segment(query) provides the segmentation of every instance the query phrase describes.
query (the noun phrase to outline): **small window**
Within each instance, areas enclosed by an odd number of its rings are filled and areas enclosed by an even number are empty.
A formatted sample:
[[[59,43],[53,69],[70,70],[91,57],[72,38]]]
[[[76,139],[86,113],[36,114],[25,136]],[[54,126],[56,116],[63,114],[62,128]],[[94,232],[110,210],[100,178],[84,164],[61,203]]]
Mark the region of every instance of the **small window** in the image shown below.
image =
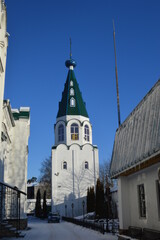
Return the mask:
[[[70,86],[73,86],[73,81],[71,79],[70,84]]]
[[[89,162],[85,161],[85,169],[89,169],[88,163]]]
[[[59,143],[60,141],[64,141],[64,127],[61,123],[58,128],[58,139]]]
[[[75,107],[75,100],[76,99],[72,98],[70,100],[70,107]]]
[[[156,182],[157,196],[157,201],[158,211],[158,215],[160,221],[160,182],[158,179]]]
[[[78,124],[74,123],[71,125],[71,140],[79,140],[79,129]]]
[[[84,134],[85,136],[84,137],[86,141],[89,141],[89,129],[88,125],[85,125],[84,130]]]
[[[63,169],[67,170],[67,162],[65,160],[63,163]]]
[[[146,218],[146,208],[145,193],[144,184],[140,184],[142,185],[138,185],[138,189],[139,201],[139,205],[140,217]]]
[[[74,96],[74,89],[72,87],[70,90],[70,96]]]

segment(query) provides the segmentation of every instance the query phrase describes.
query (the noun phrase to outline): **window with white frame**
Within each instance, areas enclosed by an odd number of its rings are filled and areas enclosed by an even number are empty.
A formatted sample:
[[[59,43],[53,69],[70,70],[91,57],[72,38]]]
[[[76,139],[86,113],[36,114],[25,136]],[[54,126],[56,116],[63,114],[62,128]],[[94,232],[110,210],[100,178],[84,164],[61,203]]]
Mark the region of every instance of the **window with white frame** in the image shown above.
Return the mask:
[[[146,208],[145,193],[144,184],[140,184],[139,186],[138,184],[138,190],[139,204],[139,209],[140,217],[146,218]]]
[[[60,141],[64,141],[64,128],[63,124],[60,124],[58,128],[58,139],[59,143]]]
[[[70,90],[70,96],[74,96],[74,89],[72,87]]]
[[[65,160],[63,163],[63,169],[67,170],[67,162]]]
[[[76,103],[75,105],[75,99],[72,97],[70,100],[70,107],[75,107]]]
[[[89,141],[89,129],[88,125],[85,125],[84,128],[84,137],[86,141]]]
[[[89,165],[87,161],[85,161],[85,169],[89,169]]]
[[[71,140],[79,140],[79,128],[78,124],[74,123],[71,125]]]

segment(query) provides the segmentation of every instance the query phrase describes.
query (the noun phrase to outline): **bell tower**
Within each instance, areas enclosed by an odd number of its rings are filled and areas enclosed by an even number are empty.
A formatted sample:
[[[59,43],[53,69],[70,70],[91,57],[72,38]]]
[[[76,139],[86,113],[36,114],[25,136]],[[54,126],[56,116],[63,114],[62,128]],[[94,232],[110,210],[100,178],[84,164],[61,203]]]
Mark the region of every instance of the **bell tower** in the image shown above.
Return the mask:
[[[98,147],[92,144],[92,126],[86,109],[86,105],[83,99],[75,76],[74,69],[77,65],[75,60],[72,59],[72,55],[70,53],[70,59],[65,62],[65,64],[68,69],[68,73],[63,92],[62,93],[62,98],[60,102],[54,129],[55,135],[55,144],[52,148],[52,211],[59,211],[62,216],[76,216],[82,214],[82,202],[86,201],[87,191],[88,187],[95,186],[99,173],[99,168]]]

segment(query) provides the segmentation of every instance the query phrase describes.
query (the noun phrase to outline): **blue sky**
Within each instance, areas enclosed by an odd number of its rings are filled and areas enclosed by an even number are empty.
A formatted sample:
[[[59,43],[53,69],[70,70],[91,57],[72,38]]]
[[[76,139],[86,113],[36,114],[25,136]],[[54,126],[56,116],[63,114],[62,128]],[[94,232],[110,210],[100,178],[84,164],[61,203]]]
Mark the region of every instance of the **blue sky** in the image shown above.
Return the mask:
[[[28,178],[34,176],[39,177],[39,171],[42,161],[51,155],[51,148],[54,144],[54,126],[58,109],[58,103],[61,99],[62,93],[66,79],[68,70],[65,66],[65,62],[69,57],[69,38],[72,37],[72,53],[73,57],[77,62],[75,73],[93,127],[93,144],[98,145],[100,164],[111,158],[115,132],[118,126],[116,98],[115,63],[114,55],[113,32],[112,20],[114,19],[116,32],[116,43],[119,85],[121,118],[122,123],[140,101],[157,81],[160,76],[160,20],[159,16],[160,8],[160,0],[89,0],[57,0],[6,0],[8,20],[7,21],[7,30],[10,34],[7,58],[6,80],[5,87],[5,99],[10,99],[12,108],[18,108],[21,106],[29,106],[31,109],[31,123],[29,145],[28,172]]]

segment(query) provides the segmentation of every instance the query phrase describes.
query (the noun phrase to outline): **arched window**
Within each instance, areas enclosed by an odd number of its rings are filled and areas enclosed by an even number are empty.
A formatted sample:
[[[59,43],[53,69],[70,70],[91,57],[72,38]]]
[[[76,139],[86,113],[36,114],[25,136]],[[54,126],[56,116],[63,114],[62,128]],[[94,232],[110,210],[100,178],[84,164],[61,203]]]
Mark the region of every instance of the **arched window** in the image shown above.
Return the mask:
[[[89,169],[89,166],[87,161],[85,161],[85,169]]]
[[[60,141],[64,141],[64,127],[61,123],[58,128],[58,139],[59,143]]]
[[[74,123],[71,125],[71,140],[79,140],[79,129],[78,124]]]
[[[70,107],[75,107],[75,99],[72,97],[70,100]]]
[[[65,160],[63,163],[63,169],[67,170],[67,162]]]
[[[89,141],[89,129],[88,125],[85,125],[84,130],[84,137],[86,141]]]
[[[70,86],[73,86],[73,81],[71,79],[70,84]]]
[[[74,89],[72,87],[70,90],[70,96],[74,96]]]

